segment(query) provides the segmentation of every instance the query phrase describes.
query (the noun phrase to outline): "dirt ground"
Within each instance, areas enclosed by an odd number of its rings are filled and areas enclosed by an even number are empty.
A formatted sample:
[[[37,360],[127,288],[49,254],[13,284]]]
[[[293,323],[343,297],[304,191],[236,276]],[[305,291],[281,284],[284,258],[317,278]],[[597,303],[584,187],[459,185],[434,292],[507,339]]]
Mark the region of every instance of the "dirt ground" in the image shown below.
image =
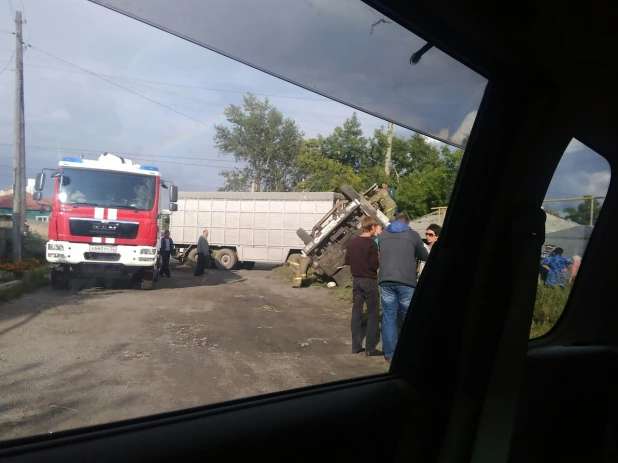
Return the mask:
[[[313,287],[293,290],[289,282],[270,270],[209,271],[205,277],[194,277],[190,269],[174,268],[171,279],[162,279],[153,291],[89,288],[76,282],[70,291],[55,291],[48,287],[0,306],[0,440],[51,432],[191,407],[205,404],[388,371],[385,359],[352,354],[349,330],[350,305],[333,296],[327,288]]]

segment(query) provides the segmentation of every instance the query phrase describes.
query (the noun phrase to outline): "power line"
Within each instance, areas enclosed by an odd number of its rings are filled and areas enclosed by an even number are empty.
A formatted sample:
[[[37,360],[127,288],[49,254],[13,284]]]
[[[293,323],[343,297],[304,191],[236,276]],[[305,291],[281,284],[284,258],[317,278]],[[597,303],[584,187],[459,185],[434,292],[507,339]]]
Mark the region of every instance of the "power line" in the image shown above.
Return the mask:
[[[12,62],[15,55],[15,52],[13,52],[13,54],[10,59],[5,66],[0,72],[0,76],[5,71],[11,62]]]
[[[11,0],[7,0],[8,2],[9,8],[11,12],[11,13],[13,20],[15,16],[15,11]]]
[[[258,93],[243,91],[216,88],[194,85],[143,79],[117,75],[113,75],[90,72],[89,73],[108,78],[141,82],[155,84],[187,88],[198,89],[223,93],[243,94],[250,93],[259,96],[277,98],[292,99],[318,101],[331,102],[332,100],[325,98],[305,97],[285,95]],[[77,71],[49,66],[45,66],[25,63],[30,66],[45,68],[58,71],[69,72],[77,72]],[[37,49],[33,45],[32,48]]]
[[[123,86],[107,78],[92,72],[88,70],[63,59],[58,57],[39,48],[29,44],[28,46],[44,54],[76,68],[88,74],[98,78],[126,91],[171,111],[175,113],[207,127],[214,127],[210,125],[177,110],[169,106],[159,102],[140,93]]]
[[[110,150],[102,150],[79,148],[73,148],[55,147],[36,145],[26,145],[26,148],[38,150],[60,152],[64,151],[73,152],[88,152],[101,154],[105,152],[109,152],[115,154],[136,157],[162,157],[154,154],[125,152]],[[201,160],[205,161],[226,162],[236,163],[240,161],[211,158],[189,157],[179,157],[175,156],[169,158],[172,159]],[[0,146],[12,147],[14,145],[7,143],[0,143]]]

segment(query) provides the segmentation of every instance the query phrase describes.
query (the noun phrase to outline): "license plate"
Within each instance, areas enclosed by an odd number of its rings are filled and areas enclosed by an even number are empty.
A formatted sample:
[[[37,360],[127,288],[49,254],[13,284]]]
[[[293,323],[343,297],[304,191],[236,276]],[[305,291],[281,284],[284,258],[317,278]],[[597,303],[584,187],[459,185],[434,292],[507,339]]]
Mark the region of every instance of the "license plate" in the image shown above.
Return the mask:
[[[91,245],[89,246],[89,250],[90,252],[99,253],[116,253],[117,251],[117,246],[103,245]]]

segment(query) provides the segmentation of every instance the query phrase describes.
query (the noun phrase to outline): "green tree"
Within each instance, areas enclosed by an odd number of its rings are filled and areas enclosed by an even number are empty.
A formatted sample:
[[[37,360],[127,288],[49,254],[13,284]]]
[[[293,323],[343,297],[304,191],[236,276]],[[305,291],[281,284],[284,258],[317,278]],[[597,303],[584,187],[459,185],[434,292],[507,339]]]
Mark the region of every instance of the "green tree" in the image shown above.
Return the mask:
[[[370,147],[368,140],[364,137],[361,125],[355,112],[353,115],[343,123],[342,127],[336,127],[331,135],[325,138],[319,137],[321,151],[324,156],[337,162],[344,165],[351,166],[357,173],[362,166],[371,165]]]
[[[303,134],[293,119],[286,118],[266,99],[262,101],[251,94],[244,96],[242,105],[229,105],[224,112],[229,125],[215,125],[214,143],[222,154],[234,156],[236,160],[246,162],[246,168],[224,171],[220,174],[226,179],[226,183],[222,189],[226,191],[246,191],[250,189],[251,183],[255,182],[256,191],[288,191],[293,188],[296,178],[295,172],[297,160],[301,150]]]
[[[296,191],[334,191],[342,185],[347,184],[356,189],[362,189],[363,185],[361,177],[356,173],[352,167],[328,158],[321,153],[321,144],[319,139],[310,139],[305,141],[302,154],[299,156],[297,164],[297,171],[301,179],[297,184],[295,188]]]
[[[250,191],[252,178],[252,171],[248,168],[242,169],[234,168],[236,169],[223,171],[219,174],[225,178],[225,184],[217,190],[219,191],[242,192]]]
[[[577,208],[571,207],[567,207],[563,209],[564,214],[564,218],[583,225],[590,225],[591,207],[591,200],[586,200],[578,204]],[[592,225],[596,224],[597,219],[601,208],[601,203],[597,200],[593,200],[594,206]]]

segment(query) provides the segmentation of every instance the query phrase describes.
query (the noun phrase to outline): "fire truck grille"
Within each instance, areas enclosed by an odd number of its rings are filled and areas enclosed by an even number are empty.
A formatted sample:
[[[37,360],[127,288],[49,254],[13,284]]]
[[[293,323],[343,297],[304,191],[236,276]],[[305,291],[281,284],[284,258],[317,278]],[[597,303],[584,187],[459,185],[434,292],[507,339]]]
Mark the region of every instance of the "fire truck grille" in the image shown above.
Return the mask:
[[[71,218],[69,222],[70,232],[72,236],[103,237],[115,238],[134,239],[137,235],[139,228],[139,223],[135,222],[119,221],[112,221],[91,219]]]

